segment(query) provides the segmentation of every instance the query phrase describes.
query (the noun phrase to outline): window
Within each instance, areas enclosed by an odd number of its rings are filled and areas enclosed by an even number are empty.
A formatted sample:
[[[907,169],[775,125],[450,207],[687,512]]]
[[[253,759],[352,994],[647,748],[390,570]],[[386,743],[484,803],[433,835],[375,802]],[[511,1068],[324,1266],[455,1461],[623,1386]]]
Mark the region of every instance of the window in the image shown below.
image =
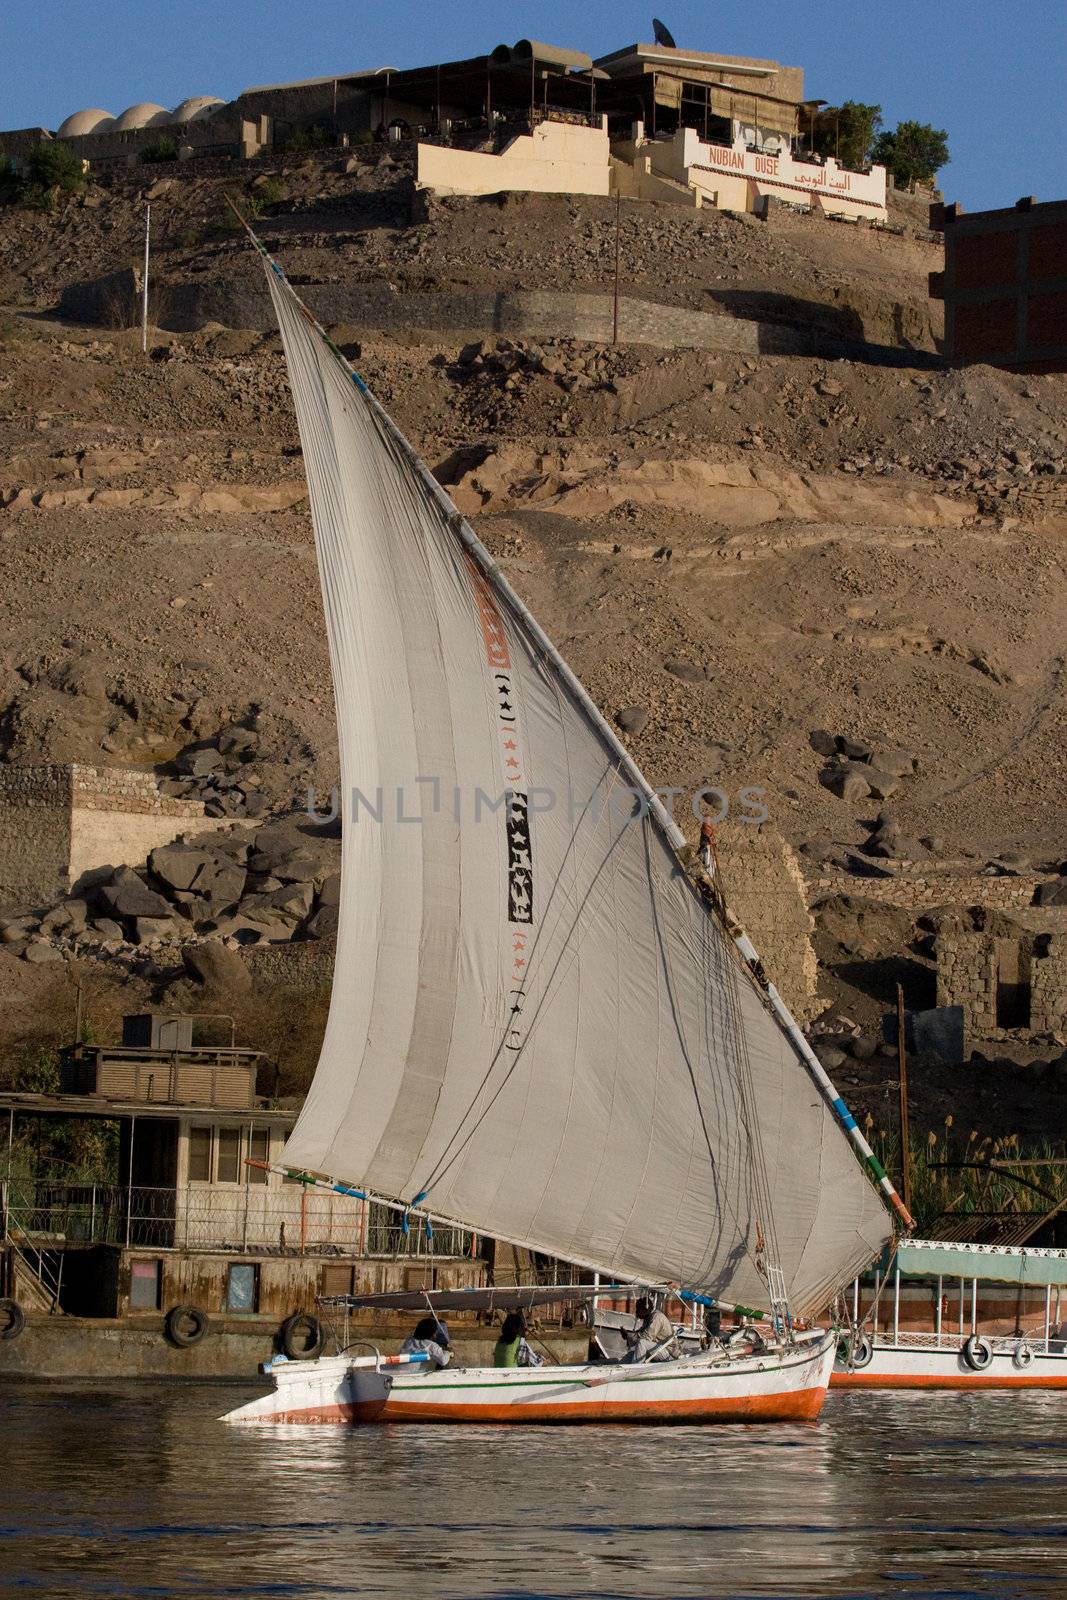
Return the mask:
[[[235,1313],[254,1313],[258,1308],[258,1267],[253,1263],[231,1263],[228,1272],[226,1302],[226,1310]]]
[[[189,1163],[188,1170],[189,1180],[195,1182],[210,1182],[212,1175],[211,1167],[212,1161],[212,1128],[195,1126],[189,1129]]]
[[[131,1260],[131,1276],[129,1304],[131,1310],[158,1310],[160,1303],[160,1290],[161,1262],[158,1258],[153,1260]]]
[[[217,1143],[216,1181],[220,1183],[237,1183],[241,1177],[241,1130],[234,1128],[218,1129]]]
[[[269,1129],[251,1129],[249,1137],[249,1156],[253,1161],[265,1163],[269,1161],[270,1139]],[[264,1167],[251,1166],[246,1169],[247,1179],[250,1184],[267,1184],[269,1174]]]

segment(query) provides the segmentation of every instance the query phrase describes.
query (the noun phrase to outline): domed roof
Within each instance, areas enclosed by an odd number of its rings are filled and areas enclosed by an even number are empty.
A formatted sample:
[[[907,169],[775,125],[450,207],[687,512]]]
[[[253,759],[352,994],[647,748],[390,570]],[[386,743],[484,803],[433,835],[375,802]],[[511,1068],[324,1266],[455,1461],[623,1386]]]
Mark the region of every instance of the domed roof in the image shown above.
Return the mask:
[[[184,123],[195,120],[200,120],[209,115],[217,107],[226,103],[221,99],[213,96],[195,96],[183,100],[173,111],[171,120],[176,123]]]
[[[114,125],[115,119],[111,113],[98,108],[89,108],[70,115],[63,122],[58,130],[58,137],[76,137],[109,130]]]
[[[140,103],[127,108],[117,119],[114,131],[128,131],[157,126],[171,121],[171,115],[165,108],[154,103]]]

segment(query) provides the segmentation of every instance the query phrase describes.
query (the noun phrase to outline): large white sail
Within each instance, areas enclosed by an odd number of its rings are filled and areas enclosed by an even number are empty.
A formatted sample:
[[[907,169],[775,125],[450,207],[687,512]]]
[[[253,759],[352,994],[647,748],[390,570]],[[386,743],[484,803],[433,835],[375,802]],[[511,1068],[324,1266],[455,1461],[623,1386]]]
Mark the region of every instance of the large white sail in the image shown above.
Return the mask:
[[[717,1297],[768,1307],[762,1252],[771,1229],[795,1313],[812,1312],[891,1238],[890,1217],[789,1037],[683,872],[655,817],[634,818],[623,754],[552,663],[530,623],[472,557],[458,533],[459,519],[383,414],[328,344],[277,270],[268,267],[302,439],[330,642],[337,703],[344,812],[340,921],[330,1017],[315,1080],[283,1156],[287,1164],[364,1186],[513,1242],[645,1282],[675,1281]],[[757,1124],[763,1168],[752,1149]],[[756,1182],[765,1168],[771,1196]]]

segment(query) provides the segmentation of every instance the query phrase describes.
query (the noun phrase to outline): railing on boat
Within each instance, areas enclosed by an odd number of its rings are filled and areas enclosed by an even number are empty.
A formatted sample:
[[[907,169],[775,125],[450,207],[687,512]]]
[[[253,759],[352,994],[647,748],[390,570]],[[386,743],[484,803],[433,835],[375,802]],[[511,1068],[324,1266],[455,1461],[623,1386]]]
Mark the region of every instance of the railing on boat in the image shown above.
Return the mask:
[[[464,1229],[435,1226],[431,1234],[414,1224],[405,1232],[401,1215],[387,1207],[308,1189],[304,1185],[267,1186],[249,1182],[227,1186],[190,1183],[180,1188],[38,1182],[22,1185],[6,1181],[0,1184],[0,1220],[3,1241],[42,1250],[102,1244],[141,1248],[223,1252],[266,1251],[281,1253],[341,1254],[393,1258],[461,1257],[473,1254],[475,1237]]]
[[[1024,1310],[1022,1297],[1035,1290],[1001,1283],[1001,1288],[1015,1287],[1017,1296],[1016,1325],[1010,1333],[1000,1333],[981,1327],[978,1311],[978,1277],[911,1279],[912,1283],[924,1284],[934,1292],[934,1316],[932,1329],[902,1329],[901,1324],[901,1272],[897,1266],[892,1273],[891,1308],[884,1327],[881,1320],[883,1291],[887,1286],[878,1270],[874,1273],[872,1303],[875,1308],[874,1327],[881,1348],[928,1348],[960,1351],[970,1337],[980,1334],[996,1352],[1014,1352],[1022,1340],[1037,1354],[1067,1354],[1067,1331],[1063,1318],[1063,1296],[1060,1286],[1049,1284],[1042,1286],[1043,1316],[1033,1326],[1023,1326]],[[852,1284],[852,1321],[861,1320],[861,1287],[859,1277]],[[958,1308],[947,1326],[944,1311],[951,1290]]]

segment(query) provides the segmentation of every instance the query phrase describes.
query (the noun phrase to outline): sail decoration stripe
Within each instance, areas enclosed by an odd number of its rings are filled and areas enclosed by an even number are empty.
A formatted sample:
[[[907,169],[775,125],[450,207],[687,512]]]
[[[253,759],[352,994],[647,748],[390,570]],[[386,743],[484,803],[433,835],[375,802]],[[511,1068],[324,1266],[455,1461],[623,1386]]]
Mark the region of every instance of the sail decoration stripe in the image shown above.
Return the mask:
[[[345,812],[338,940],[330,1014],[316,1076],[281,1162],[412,1205],[428,1200],[434,1216],[623,1278],[681,1284],[713,1298],[766,1308],[770,1302],[762,1209],[772,1206],[776,1251],[795,1315],[816,1311],[893,1237],[887,1209],[854,1157],[826,1084],[817,1083],[793,1032],[681,867],[675,849],[680,836],[572,674],[500,577],[492,561],[377,402],[327,341],[271,259],[263,252],[286,355],[307,475],[335,685]],[[767,1181],[761,1184],[749,1124],[756,1117]]]

